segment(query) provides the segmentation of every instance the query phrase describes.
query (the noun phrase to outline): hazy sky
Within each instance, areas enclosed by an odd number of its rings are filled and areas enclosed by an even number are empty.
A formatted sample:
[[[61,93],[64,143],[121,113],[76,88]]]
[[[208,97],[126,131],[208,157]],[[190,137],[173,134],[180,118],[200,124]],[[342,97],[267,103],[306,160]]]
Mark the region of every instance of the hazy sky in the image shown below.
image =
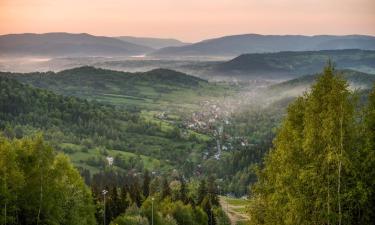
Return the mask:
[[[158,37],[174,37],[186,41],[194,41],[231,34],[249,33],[276,34],[366,34],[375,35],[375,0],[0,0],[0,34],[29,32],[38,33],[64,31],[64,32],[87,33],[112,36],[119,35],[149,36]]]

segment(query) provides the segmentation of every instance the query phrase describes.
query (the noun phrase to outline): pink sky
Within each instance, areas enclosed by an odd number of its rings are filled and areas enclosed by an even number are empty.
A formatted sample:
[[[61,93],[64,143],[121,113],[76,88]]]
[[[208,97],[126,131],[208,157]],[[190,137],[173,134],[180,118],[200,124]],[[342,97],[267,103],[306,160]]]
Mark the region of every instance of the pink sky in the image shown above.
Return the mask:
[[[249,33],[272,34],[366,34],[375,35],[375,0],[0,0],[0,34],[30,32],[34,33],[57,32],[90,33],[90,34],[111,36],[124,35],[160,37],[172,37],[187,41],[198,41],[203,39],[233,34]]]

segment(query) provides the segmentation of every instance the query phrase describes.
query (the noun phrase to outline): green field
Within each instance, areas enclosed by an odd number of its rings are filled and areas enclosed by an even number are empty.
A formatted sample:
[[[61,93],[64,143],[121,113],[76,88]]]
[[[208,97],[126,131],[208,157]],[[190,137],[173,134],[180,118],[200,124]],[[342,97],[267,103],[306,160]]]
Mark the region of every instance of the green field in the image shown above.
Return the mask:
[[[246,199],[229,197],[225,196],[220,196],[220,202],[221,206],[223,209],[227,214],[230,219],[231,223],[234,225],[238,225],[245,224],[248,219],[247,207],[249,203],[250,202]]]

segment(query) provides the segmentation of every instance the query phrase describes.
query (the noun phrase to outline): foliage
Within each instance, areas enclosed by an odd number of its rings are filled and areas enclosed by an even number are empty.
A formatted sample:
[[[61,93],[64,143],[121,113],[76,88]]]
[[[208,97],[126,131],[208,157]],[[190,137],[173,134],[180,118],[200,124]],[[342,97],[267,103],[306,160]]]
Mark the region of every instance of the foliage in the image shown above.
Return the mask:
[[[288,107],[288,113],[281,126],[274,141],[274,147],[266,157],[264,169],[259,171],[259,180],[252,188],[253,192],[250,206],[251,224],[371,224],[374,192],[374,175],[373,170],[375,163],[373,149],[366,147],[366,142],[373,133],[368,126],[363,127],[363,117],[361,113],[357,114],[353,94],[349,91],[347,82],[337,75],[332,65],[328,64],[323,73],[312,87],[311,92],[299,98]],[[371,118],[371,113],[367,113],[367,118]],[[368,111],[371,112],[371,102]]]
[[[171,130],[164,130],[161,125],[153,121],[149,121],[141,117],[139,112],[134,112],[90,101],[79,99],[75,97],[64,97],[45,90],[37,89],[20,83],[13,79],[0,77],[0,127],[8,137],[19,137],[31,135],[39,131],[44,131],[44,138],[55,148],[62,151],[71,156],[75,164],[89,170],[93,173],[108,166],[107,156],[114,157],[114,167],[122,170],[135,169],[141,173],[145,168],[152,170],[159,170],[159,172],[165,172],[170,169],[172,164],[176,167],[189,156],[190,151],[199,151],[204,147],[205,143],[196,144],[187,138],[173,135]],[[177,130],[177,127],[170,125]]]
[[[30,138],[26,138],[18,140],[0,137],[0,159],[1,173],[0,180],[1,184],[0,195],[1,214],[0,217],[1,221],[6,221],[4,224],[95,224],[94,209],[90,191],[85,185],[77,170],[72,165],[67,157],[61,154],[56,154],[52,148],[45,144],[40,137]]]

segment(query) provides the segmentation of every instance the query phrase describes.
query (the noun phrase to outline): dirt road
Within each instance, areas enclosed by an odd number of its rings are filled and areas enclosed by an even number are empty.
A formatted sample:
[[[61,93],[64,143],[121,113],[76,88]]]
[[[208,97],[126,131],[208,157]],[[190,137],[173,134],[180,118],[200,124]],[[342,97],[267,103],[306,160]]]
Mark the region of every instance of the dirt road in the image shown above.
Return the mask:
[[[231,225],[237,225],[237,222],[241,221],[245,221],[249,219],[249,216],[245,213],[245,209],[246,205],[234,205],[229,202],[231,201],[227,201],[227,198],[222,196],[220,196],[220,203],[223,209],[227,214],[231,222]]]

